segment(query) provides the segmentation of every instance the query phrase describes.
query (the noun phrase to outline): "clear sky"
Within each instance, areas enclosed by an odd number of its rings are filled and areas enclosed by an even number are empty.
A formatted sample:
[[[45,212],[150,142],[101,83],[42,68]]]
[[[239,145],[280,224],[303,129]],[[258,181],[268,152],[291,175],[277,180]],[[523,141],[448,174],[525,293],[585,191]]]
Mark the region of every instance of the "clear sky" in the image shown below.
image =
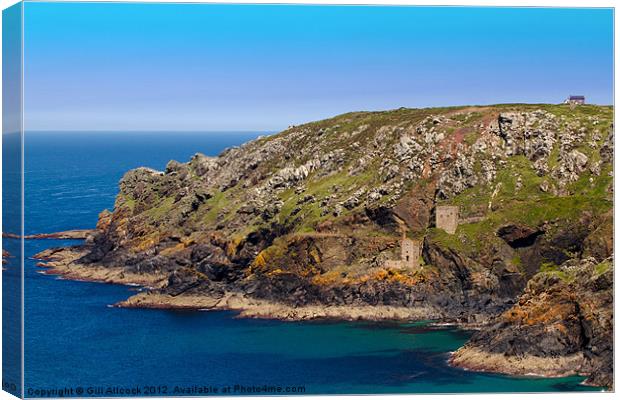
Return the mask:
[[[584,94],[591,103],[609,104],[613,103],[613,10],[604,9],[494,8],[210,5],[206,4],[27,3],[25,9],[25,125],[28,130],[274,130],[351,111],[433,106],[517,102],[558,103],[570,94]]]

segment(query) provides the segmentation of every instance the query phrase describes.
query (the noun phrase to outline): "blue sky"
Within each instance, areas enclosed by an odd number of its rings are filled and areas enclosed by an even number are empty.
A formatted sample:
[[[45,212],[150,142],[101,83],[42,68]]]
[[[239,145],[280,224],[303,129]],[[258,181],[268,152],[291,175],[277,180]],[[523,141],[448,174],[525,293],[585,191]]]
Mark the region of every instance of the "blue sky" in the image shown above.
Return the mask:
[[[290,125],[324,118],[349,111],[432,106],[518,102],[560,102],[569,94],[585,94],[589,102],[604,104],[613,103],[613,11],[609,9],[492,8],[210,5],[204,4],[30,3],[25,8],[25,129],[38,130],[278,130]]]

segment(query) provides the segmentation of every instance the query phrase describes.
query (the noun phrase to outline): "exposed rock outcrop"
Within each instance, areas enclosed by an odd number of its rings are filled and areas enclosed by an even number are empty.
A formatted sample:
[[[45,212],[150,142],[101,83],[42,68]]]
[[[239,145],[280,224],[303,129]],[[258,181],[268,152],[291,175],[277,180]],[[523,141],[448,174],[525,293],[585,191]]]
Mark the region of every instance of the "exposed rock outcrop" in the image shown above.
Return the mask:
[[[23,239],[29,240],[44,239],[88,239],[96,231],[91,229],[78,229],[74,230],[50,233],[34,234],[24,235]],[[17,239],[21,238],[21,236],[16,234],[10,233],[3,233],[3,237]]]
[[[465,347],[458,350],[451,358],[451,364],[471,369],[522,375],[531,374],[550,376],[564,376],[578,374],[588,376],[587,383],[611,388],[613,384],[613,270],[610,259],[597,264],[594,259],[567,261],[560,267],[548,268],[534,276],[528,283],[526,290],[515,305],[494,320],[489,328],[477,332]]]

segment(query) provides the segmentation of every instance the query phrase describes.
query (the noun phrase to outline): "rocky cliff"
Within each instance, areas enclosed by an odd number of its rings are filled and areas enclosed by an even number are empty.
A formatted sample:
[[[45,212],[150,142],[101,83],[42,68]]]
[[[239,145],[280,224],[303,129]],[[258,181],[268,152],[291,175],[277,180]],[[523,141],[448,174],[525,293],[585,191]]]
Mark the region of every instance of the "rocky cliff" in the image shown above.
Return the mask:
[[[472,369],[523,375],[534,374],[551,376],[588,375],[587,383],[607,387],[613,387],[613,272],[610,259],[599,263],[590,258],[583,260],[568,261],[560,267],[546,266],[528,282],[525,292],[514,306],[493,320],[487,328],[476,333],[465,347],[458,350],[451,358],[451,364]]]
[[[171,161],[163,172],[140,167],[123,176],[113,212],[102,211],[95,233],[80,247],[42,253],[57,273],[78,274],[88,269],[114,282],[135,281],[150,283],[153,289],[125,301],[123,306],[235,308],[252,315],[288,318],[340,317],[345,318],[431,318],[485,327],[467,348],[474,349],[494,341],[523,344],[510,351],[500,345],[496,351],[543,357],[578,353],[591,361],[576,373],[608,370],[595,367],[602,357],[591,348],[594,341],[608,342],[612,336],[585,339],[578,331],[584,324],[557,322],[568,338],[546,353],[543,348],[524,350],[547,326],[547,318],[531,328],[521,320],[505,317],[531,303],[550,291],[608,294],[609,288],[585,283],[612,277],[596,268],[587,268],[573,281],[550,282],[541,268],[556,268],[560,276],[569,265],[602,263],[612,255],[613,143],[612,107],[553,105],[502,105],[432,109],[401,109],[383,112],[355,112],[300,126],[226,150],[216,158],[197,154],[187,163]],[[611,314],[611,306],[603,300],[556,311],[551,322],[586,319],[600,308]],[[439,205],[458,206],[458,227],[453,235],[436,226],[436,210]],[[400,246],[404,237],[421,244],[419,260],[403,260]],[[515,325],[524,333],[509,339],[501,329]],[[609,333],[612,325],[602,322],[593,329]],[[527,313],[545,314],[545,301]]]

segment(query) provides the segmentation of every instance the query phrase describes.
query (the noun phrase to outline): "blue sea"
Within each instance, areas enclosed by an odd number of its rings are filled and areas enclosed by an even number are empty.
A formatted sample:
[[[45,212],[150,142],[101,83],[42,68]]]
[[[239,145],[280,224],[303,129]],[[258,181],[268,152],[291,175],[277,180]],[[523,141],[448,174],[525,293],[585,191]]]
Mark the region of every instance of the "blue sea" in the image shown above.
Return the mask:
[[[407,323],[325,322],[290,322],[238,318],[231,312],[150,310],[113,308],[109,306],[134,294],[139,287],[69,281],[41,274],[33,259],[25,259],[25,396],[44,397],[52,390],[70,389],[69,395],[121,396],[131,392],[141,395],[260,394],[298,394],[532,392],[597,390],[580,384],[582,377],[547,379],[531,377],[523,378],[472,372],[450,367],[447,362],[450,353],[466,342],[471,333],[451,327],[434,327],[424,322]],[[43,132],[26,134],[25,146],[26,234],[94,227],[100,210],[113,207],[118,181],[127,170],[141,166],[163,170],[169,160],[187,161],[196,152],[212,155],[256,137],[259,133],[208,132],[202,133]],[[29,257],[46,248],[80,243],[78,241],[33,240],[25,242],[25,256]],[[3,273],[6,278],[18,276],[19,264],[13,257]],[[5,361],[4,380],[18,379],[19,375]],[[5,291],[15,284],[16,279],[4,279]],[[15,241],[4,239],[5,248],[15,248]]]

